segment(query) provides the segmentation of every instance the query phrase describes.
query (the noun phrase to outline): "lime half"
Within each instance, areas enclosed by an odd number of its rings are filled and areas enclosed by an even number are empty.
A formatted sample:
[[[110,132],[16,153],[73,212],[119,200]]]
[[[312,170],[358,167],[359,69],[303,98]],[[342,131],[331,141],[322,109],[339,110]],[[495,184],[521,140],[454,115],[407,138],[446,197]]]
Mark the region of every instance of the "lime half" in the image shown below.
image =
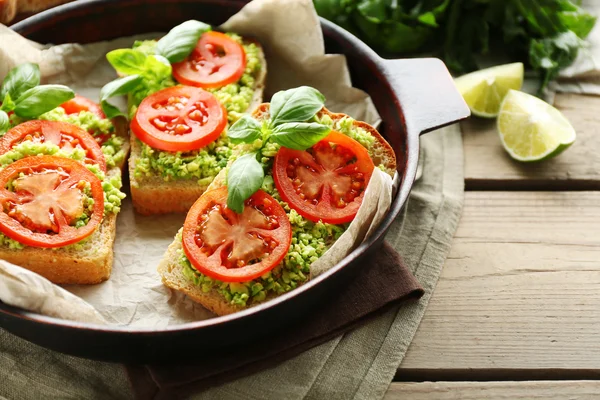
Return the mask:
[[[461,76],[455,80],[456,86],[474,115],[487,118],[493,118],[497,116],[502,102],[509,90],[520,90],[523,84],[524,68],[522,63],[512,63],[498,66],[481,70]]]
[[[552,106],[536,97],[519,91],[510,90],[502,103],[497,122],[498,131],[502,142],[505,148],[514,159],[527,162],[544,160],[555,156],[570,146],[576,139],[575,130],[561,112]]]

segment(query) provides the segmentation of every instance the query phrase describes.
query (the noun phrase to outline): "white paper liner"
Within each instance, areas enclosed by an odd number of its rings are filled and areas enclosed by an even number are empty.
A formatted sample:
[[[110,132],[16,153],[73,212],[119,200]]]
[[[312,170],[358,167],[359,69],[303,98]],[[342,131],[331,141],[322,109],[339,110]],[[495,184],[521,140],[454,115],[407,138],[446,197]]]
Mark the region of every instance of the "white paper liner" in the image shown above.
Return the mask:
[[[181,215],[143,217],[134,213],[131,201],[127,197],[118,218],[112,277],[107,282],[90,286],[67,285],[64,290],[33,273],[3,262],[0,271],[0,300],[6,303],[41,313],[67,319],[102,323],[102,317],[110,324],[157,328],[213,317],[210,312],[178,293],[173,293],[162,285],[156,267],[185,217]],[[302,85],[309,85],[317,88],[327,96],[327,108],[335,112],[344,112],[358,119],[374,124],[379,123],[379,116],[367,94],[351,86],[349,74],[343,55],[325,55],[322,34],[311,0],[255,0],[224,24],[223,28],[257,38],[265,48],[267,54],[268,72],[267,88],[269,93]],[[82,95],[97,101],[101,86],[117,77],[105,58],[106,52],[116,48],[130,47],[135,39],[155,38],[157,34],[148,34],[87,45],[69,44],[46,48],[23,38],[0,24],[0,78],[13,67],[24,62],[37,62],[40,66],[44,83],[60,83],[69,85]],[[363,204],[348,230],[312,268],[312,274],[316,275],[330,268],[351,251],[382,219],[391,204],[392,182],[390,177],[376,168],[367,190]],[[96,314],[90,305],[101,315]]]

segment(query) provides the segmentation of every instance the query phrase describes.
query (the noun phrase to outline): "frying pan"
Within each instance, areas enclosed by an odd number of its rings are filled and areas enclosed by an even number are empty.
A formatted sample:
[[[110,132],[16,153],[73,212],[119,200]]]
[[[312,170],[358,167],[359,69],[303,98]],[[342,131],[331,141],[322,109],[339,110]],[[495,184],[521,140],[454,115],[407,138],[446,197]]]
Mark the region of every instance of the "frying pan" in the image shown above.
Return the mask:
[[[369,254],[379,248],[390,225],[402,210],[414,181],[418,160],[420,135],[468,117],[469,111],[444,64],[438,59],[410,59],[388,60],[381,58],[357,38],[336,25],[321,19],[327,53],[345,54],[353,84],[370,95],[383,121],[380,131],[392,146],[397,156],[399,181],[390,210],[375,233],[332,269],[302,286],[271,301],[231,315],[159,329],[93,325],[46,317],[0,303],[0,327],[29,341],[54,350],[78,356],[108,361],[146,363],[175,361],[207,353],[207,347],[216,352],[230,346],[240,346],[248,341],[274,334],[274,330],[302,319],[340,285],[344,285],[366,261]],[[12,28],[22,35],[37,42],[58,44],[71,42],[88,43],[148,32],[166,31],[185,20],[196,19],[215,25],[221,24],[243,7],[246,1],[192,0],[94,0],[71,3],[46,11],[15,24]]]

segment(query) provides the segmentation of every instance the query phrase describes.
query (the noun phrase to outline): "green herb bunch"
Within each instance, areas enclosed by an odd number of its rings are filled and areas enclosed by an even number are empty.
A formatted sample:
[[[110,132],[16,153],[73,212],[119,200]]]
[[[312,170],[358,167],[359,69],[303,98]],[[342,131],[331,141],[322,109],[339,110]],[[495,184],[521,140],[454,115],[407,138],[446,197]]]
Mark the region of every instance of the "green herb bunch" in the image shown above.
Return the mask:
[[[296,88],[278,92],[273,95],[270,105],[270,119],[261,123],[249,115],[245,115],[230,127],[227,135],[233,143],[243,143],[250,144],[260,138],[263,147],[270,141],[294,150],[306,150],[325,138],[330,133],[331,128],[316,122],[311,122],[315,116],[324,106],[325,98],[319,91],[311,87],[304,86]],[[240,214],[243,210],[245,201],[251,196],[262,186],[264,178],[263,166],[258,161],[259,152],[255,151],[243,155],[234,161],[230,167],[227,176],[228,195],[227,204],[229,208]]]
[[[31,119],[35,118],[59,106],[63,103],[74,98],[75,94],[73,90],[63,85],[40,85],[41,77],[39,65],[31,63],[24,63],[10,70],[0,85],[0,137],[9,129],[10,125],[9,113],[13,112],[17,116],[22,118]]]
[[[508,56],[511,60],[524,62],[540,73],[541,90],[563,69],[574,61],[580,49],[585,46],[585,39],[595,25],[596,18],[581,8],[578,1],[568,0],[314,0],[315,7],[321,16],[338,24],[358,36],[376,50],[386,55],[437,51],[453,72],[464,73],[478,69],[477,57],[489,54]]]

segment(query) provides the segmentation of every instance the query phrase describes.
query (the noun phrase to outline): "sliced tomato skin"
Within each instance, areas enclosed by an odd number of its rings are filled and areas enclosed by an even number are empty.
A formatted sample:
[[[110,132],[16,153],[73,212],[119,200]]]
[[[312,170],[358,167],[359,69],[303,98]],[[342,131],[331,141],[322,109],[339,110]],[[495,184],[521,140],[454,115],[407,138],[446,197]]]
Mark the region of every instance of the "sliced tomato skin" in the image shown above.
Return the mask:
[[[32,120],[20,124],[9,130],[0,140],[0,155],[11,151],[13,147],[25,140],[25,136],[39,132],[63,133],[76,139],[80,142],[81,147],[88,153],[86,161],[92,162],[98,165],[103,172],[107,171],[106,162],[102,150],[94,137],[84,130],[75,125],[63,122],[56,121]],[[45,136],[44,134],[45,139],[50,139]]]
[[[238,81],[243,75],[246,65],[246,55],[243,46],[238,43],[223,33],[213,31],[209,31],[202,35],[191,55],[185,60],[181,62],[173,64],[173,74],[176,80],[181,83],[187,85],[205,88],[219,88]],[[225,52],[225,56],[221,57],[216,56],[208,49],[213,46],[221,48]],[[200,60],[206,63],[206,67],[200,67],[200,72],[194,68],[195,60]],[[211,74],[211,68],[219,68],[217,72]]]
[[[144,99],[138,108],[130,126],[132,131],[141,141],[154,148],[161,150],[173,152],[180,152],[196,150],[208,145],[219,137],[227,125],[227,112],[225,108],[212,94],[201,89],[188,86],[177,86],[164,89],[151,95]],[[193,132],[181,135],[171,135],[160,130],[150,122],[150,119],[162,115],[175,115],[174,112],[165,111],[162,113],[154,108],[154,105],[165,102],[170,98],[184,96],[195,102],[200,101],[208,105],[208,120],[204,126],[191,126]],[[189,123],[190,119],[179,116],[184,119]]]
[[[82,111],[88,111],[92,113],[101,119],[105,119],[106,117],[100,105],[85,97],[78,95],[77,94],[74,98],[60,105],[64,109],[67,115],[76,114],[80,113]]]
[[[288,205],[302,216],[314,222],[323,222],[333,224],[341,224],[351,222],[355,217],[362,202],[364,191],[351,202],[342,208],[338,208],[329,203],[321,202],[317,205],[312,204],[301,199],[287,173],[287,168],[290,161],[296,158],[301,158],[306,151],[292,150],[282,146],[275,157],[273,168],[273,176],[276,187],[281,197]],[[315,146],[325,143],[339,145],[353,152],[357,159],[356,164],[359,172],[363,174],[365,190],[371,177],[374,165],[366,149],[359,143],[350,137],[333,130],[329,135]]]
[[[269,195],[260,189],[246,202],[253,201],[258,203],[266,199],[272,204],[273,214],[276,218],[279,225],[273,235],[279,242],[278,246],[274,248],[270,254],[257,263],[239,268],[227,268],[221,264],[217,265],[204,254],[198,246],[195,240],[195,236],[199,223],[199,218],[211,207],[215,205],[226,205],[227,199],[227,187],[222,187],[205,193],[197,200],[188,213],[183,227],[182,242],[184,251],[194,268],[206,276],[225,282],[248,282],[265,274],[280,264],[290,248],[292,235],[289,219],[282,207]]]
[[[83,165],[76,161],[66,158],[51,156],[34,156],[21,159],[9,165],[0,172],[0,232],[10,238],[28,246],[46,248],[56,248],[79,242],[94,233],[102,221],[104,210],[104,195],[101,181]],[[92,213],[88,222],[84,227],[78,228],[71,226],[64,226],[59,233],[54,235],[32,231],[10,216],[4,211],[6,202],[14,198],[15,194],[7,190],[6,186],[9,181],[18,177],[21,172],[26,174],[42,170],[54,170],[58,168],[67,171],[71,180],[89,182],[94,202]]]

